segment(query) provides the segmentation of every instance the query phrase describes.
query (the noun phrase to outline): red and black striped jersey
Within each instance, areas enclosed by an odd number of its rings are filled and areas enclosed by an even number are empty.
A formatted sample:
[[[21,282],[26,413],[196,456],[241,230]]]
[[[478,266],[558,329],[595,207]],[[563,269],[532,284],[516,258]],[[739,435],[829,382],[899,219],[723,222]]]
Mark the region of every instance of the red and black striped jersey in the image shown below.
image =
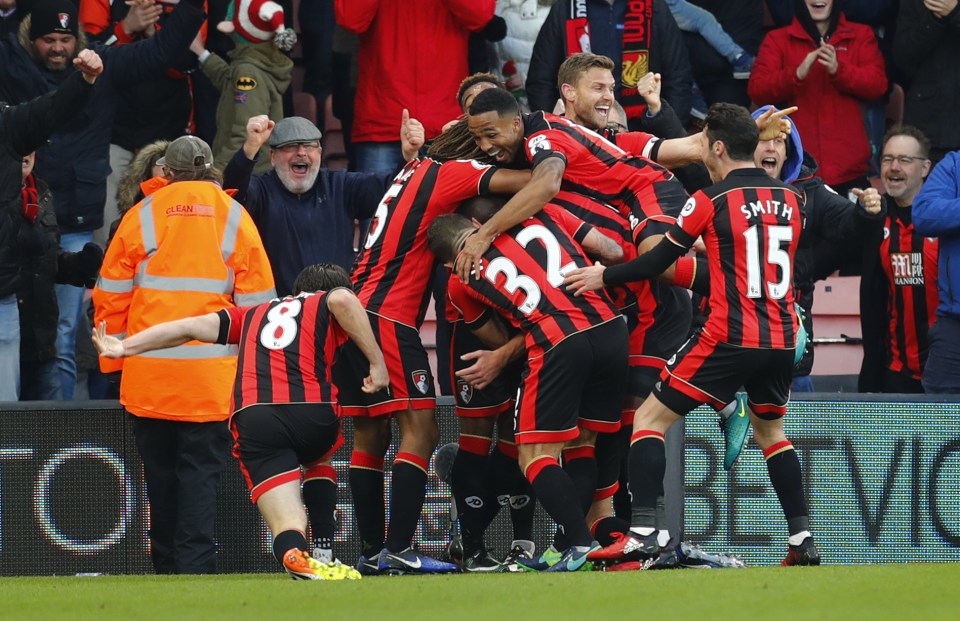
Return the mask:
[[[561,190],[550,203],[561,208],[587,223],[604,235],[615,241],[624,251],[624,262],[636,258],[637,254],[629,224],[616,208],[576,193]],[[642,341],[648,330],[652,327],[657,304],[649,281],[637,281],[622,285],[612,286],[605,289],[615,306],[626,318],[631,337],[631,354],[642,354]]]
[[[219,344],[239,344],[238,364],[233,396],[233,412],[257,403],[274,403],[335,402],[337,391],[330,378],[330,371],[337,349],[349,338],[328,310],[326,291],[273,300],[257,306],[228,308],[218,312],[221,323]]]
[[[619,313],[604,292],[591,292],[576,298],[563,287],[564,272],[591,264],[578,243],[590,230],[584,223],[561,210],[548,205],[542,211],[497,237],[483,256],[483,266],[479,277],[473,278],[466,285],[468,295],[480,303],[459,308],[467,324],[477,321],[489,307],[498,311],[524,333],[528,356],[533,358],[541,355],[572,334],[601,324],[619,317]],[[450,299],[459,299],[455,290]]]
[[[640,131],[629,131],[617,132],[606,130],[601,134],[608,140],[629,153],[643,157],[652,161],[656,162],[661,140],[655,135]]]
[[[489,182],[496,169],[473,161],[447,161],[442,164],[429,158],[410,161],[397,176],[378,207],[369,228],[364,245],[352,275],[355,292],[366,310],[397,322],[416,328],[422,324],[427,306],[435,260],[426,243],[427,229],[438,216],[453,212],[463,200],[487,193]]]
[[[541,112],[523,115],[525,134],[523,149],[526,159],[535,167],[547,158],[559,156],[566,164],[562,185],[563,189],[586,195],[614,206],[631,222],[631,228],[635,228],[648,217],[664,214],[676,216],[689,196],[682,185],[669,170],[647,159],[622,149],[595,132],[576,124],[565,118]]]
[[[792,282],[794,258],[801,230],[802,199],[795,189],[768,176],[761,168],[732,170],[723,181],[698,192],[688,201],[668,237],[683,247],[690,247],[701,234],[706,246],[710,279],[710,311],[703,329],[720,341],[734,346],[760,348],[793,348],[799,321],[794,311]]]
[[[912,223],[906,223],[899,218],[895,202],[888,197],[890,209],[885,221],[880,249],[880,263],[887,279],[888,333],[886,338],[888,367],[891,371],[907,374],[916,379],[921,379],[928,347],[927,334],[929,327],[933,325],[938,301],[938,289],[937,285],[939,245],[937,239],[924,237],[914,230]]]

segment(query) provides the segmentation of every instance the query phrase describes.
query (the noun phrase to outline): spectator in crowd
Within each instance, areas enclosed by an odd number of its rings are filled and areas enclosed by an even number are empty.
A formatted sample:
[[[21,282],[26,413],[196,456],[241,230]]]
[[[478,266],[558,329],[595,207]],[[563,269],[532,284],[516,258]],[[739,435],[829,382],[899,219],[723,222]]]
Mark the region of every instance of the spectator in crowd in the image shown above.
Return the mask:
[[[557,73],[564,59],[578,52],[590,52],[613,59],[618,99],[627,111],[633,129],[640,129],[646,104],[637,87],[642,77],[651,72],[660,74],[663,79],[662,94],[685,125],[690,111],[691,67],[679,28],[668,8],[660,3],[629,3],[625,0],[557,0],[542,27],[533,50],[526,87],[531,110],[552,111],[560,95],[557,83]]]
[[[313,95],[316,101],[318,113],[317,123],[320,130],[324,132],[326,98],[332,94],[334,64],[333,63],[333,46],[334,30],[336,26],[334,11],[333,0],[299,1],[298,16],[300,49],[304,68],[304,73],[302,90]]]
[[[107,334],[132,336],[154,324],[233,307],[262,303],[275,296],[269,263],[255,226],[247,213],[218,186],[220,172],[213,168],[211,147],[197,137],[185,136],[172,142],[158,163],[168,172],[169,184],[151,194],[124,216],[104,260],[101,276],[93,294],[97,325],[105,321]],[[228,455],[230,434],[224,422],[230,414],[231,390],[237,366],[236,349],[225,346],[183,345],[157,354],[145,354],[118,361],[100,359],[104,373],[123,367],[119,400],[131,417],[136,443],[143,462],[151,513],[150,541],[152,563],[157,574],[216,572],[214,529],[218,480]]]
[[[41,145],[53,133],[69,125],[93,96],[93,85],[103,70],[102,60],[94,51],[84,50],[70,62],[77,69],[62,82],[56,91],[51,91],[29,102],[10,107],[0,104],[0,401],[17,401],[20,382],[20,321],[16,294],[19,286],[22,256],[21,241],[25,217],[28,221],[37,217],[39,197],[28,196],[23,185],[23,159]]]
[[[32,173],[36,155],[32,153],[23,158],[23,212],[26,243],[21,244],[21,280],[17,298],[20,315],[20,400],[60,400],[60,380],[56,365],[56,335],[59,316],[54,284],[63,283],[78,286],[93,286],[103,258],[103,250],[91,241],[78,253],[67,253],[59,249],[59,234],[52,204],[53,198],[46,184]]]
[[[927,333],[929,350],[922,380],[925,393],[960,393],[960,307],[957,291],[960,286],[955,271],[951,271],[950,266],[960,253],[960,162],[960,151],[954,151],[946,155],[934,168],[914,202],[912,216],[914,228],[923,236],[939,237],[938,284],[939,302],[936,313],[936,321]]]
[[[240,188],[235,198],[244,205],[256,224],[270,258],[279,295],[291,295],[294,278],[303,267],[315,263],[333,263],[350,271],[355,261],[355,221],[372,218],[392,180],[392,175],[351,172],[321,167],[321,131],[310,121],[301,117],[289,117],[276,123],[262,114],[251,118],[247,124],[247,139],[231,160],[225,172],[225,187]],[[264,144],[269,144],[269,160],[273,168],[266,174],[250,176]],[[401,143],[407,145],[405,159],[416,157],[416,149],[402,136]]]
[[[107,358],[125,358],[194,341],[241,346],[234,388],[233,413],[229,424],[235,438],[235,449],[254,501],[273,535],[273,555],[293,578],[322,580],[359,579],[360,574],[330,557],[323,561],[312,557],[306,539],[307,515],[303,508],[312,487],[321,478],[336,477],[329,458],[342,442],[333,389],[328,378],[337,351],[348,338],[357,343],[369,365],[361,390],[371,393],[388,384],[386,365],[362,306],[350,289],[350,278],[342,268],[328,264],[308,266],[296,279],[298,296],[271,300],[256,306],[232,307],[217,312],[156,324],[123,340],[107,335],[101,323],[92,336],[98,350]],[[330,514],[336,502],[335,485],[330,485]],[[284,386],[287,390],[263,390],[264,386]],[[311,523],[316,525],[313,507],[309,507]],[[300,402],[302,395],[310,395],[309,403]],[[333,538],[333,519],[327,536]],[[290,329],[277,330],[278,324]],[[263,338],[268,333],[277,338]]]
[[[500,40],[488,44],[493,71],[504,80],[505,86],[521,103],[522,109],[529,110],[529,103],[524,89],[534,45],[539,32],[555,0],[497,0],[496,14],[504,19],[506,24],[506,36]]]
[[[127,211],[144,198],[167,183],[162,166],[157,163],[163,156],[170,142],[166,140],[159,140],[146,145],[139,150],[120,181],[117,192],[117,202],[119,214],[119,218],[111,224],[110,238],[119,224],[119,220]]]
[[[803,6],[789,26],[771,31],[761,46],[748,88],[752,101],[800,106],[793,118],[804,137],[805,148],[820,162],[822,178],[840,194],[846,196],[852,188],[864,188],[869,186],[866,176],[871,152],[861,109],[863,103],[883,96],[887,86],[884,64],[872,32],[868,27],[848,21],[842,12],[839,0],[798,0]]]
[[[402,0],[335,0],[337,22],[346,29],[360,35],[359,70],[352,136],[357,171],[389,174],[401,161],[401,150],[397,140],[397,121],[405,107],[423,123],[427,138],[437,136],[445,123],[459,114],[455,93],[460,81],[469,74],[467,47],[469,32],[481,31],[494,17],[494,0],[433,0],[419,3],[415,10],[410,10],[409,3]],[[443,62],[403,62],[411,53],[422,59],[435,59]]]
[[[886,66],[888,82],[894,82],[894,65],[892,53],[894,35],[896,28],[899,0],[844,0],[842,7],[843,13],[849,21],[870,26],[875,35]],[[872,152],[868,176],[873,177],[879,176],[879,163],[878,159],[887,127],[886,120],[887,97],[882,97],[865,104],[863,112]],[[788,25],[794,17],[795,8],[800,4],[793,0],[766,0],[773,22],[778,27]]]
[[[904,122],[917,127],[931,142],[930,159],[935,165],[949,152],[960,148],[960,126],[956,121],[956,111],[960,106],[960,14],[957,0],[903,0],[897,22],[897,28],[893,46],[893,57],[897,68],[905,79],[906,96],[904,115]]]
[[[711,12],[686,0],[665,0],[681,31],[697,33],[718,53],[729,62],[732,74],[735,79],[748,79],[752,70],[755,57],[735,42]]]
[[[29,13],[29,0],[0,0],[0,38],[6,38],[8,34],[16,33],[24,16]]]
[[[254,116],[265,114],[273,118],[283,118],[283,95],[292,80],[293,61],[282,52],[289,52],[297,40],[294,32],[284,26],[284,14],[281,6],[270,0],[234,0],[229,7],[226,21],[217,25],[219,31],[231,33],[238,47],[229,53],[230,63],[204,49],[198,36],[189,48],[196,53],[202,70],[221,93],[217,113],[217,133],[213,145],[216,167],[223,168],[245,141],[247,121]],[[270,170],[270,163],[265,156],[256,163],[255,169],[261,174]]]
[[[755,164],[766,171],[769,176],[792,185],[802,193],[804,201],[802,208],[804,223],[796,253],[793,274],[794,293],[796,301],[803,310],[802,320],[808,336],[808,344],[799,363],[794,368],[791,389],[796,392],[808,392],[814,390],[811,374],[814,358],[813,347],[809,343],[813,336],[813,312],[815,282],[826,278],[840,267],[849,245],[854,244],[881,221],[879,206],[873,211],[861,208],[830,190],[818,174],[818,162],[805,148],[801,137],[806,134],[795,126],[787,138],[760,141],[755,152]],[[755,119],[772,107],[763,105],[752,113]]]
[[[860,392],[923,393],[921,380],[928,350],[927,333],[935,318],[937,297],[938,241],[916,232],[912,222],[912,205],[930,171],[929,140],[918,130],[912,126],[893,127],[887,134],[881,157],[881,178],[884,189],[883,202],[887,212],[864,242],[865,261],[861,282],[860,306],[864,353],[859,382]],[[862,203],[880,198],[874,196],[875,189],[859,196]]]
[[[727,53],[712,43],[701,33],[685,32],[684,37],[695,82],[701,93],[705,104],[720,102],[729,102],[747,106],[749,102],[746,80],[750,72],[743,69],[736,71],[732,70],[730,47],[726,45]],[[736,2],[717,0],[696,0],[690,3],[709,13],[710,18],[715,20],[737,47],[743,51],[750,61],[750,71],[764,34],[762,0],[743,0]],[[680,27],[685,30],[680,18],[674,13]]]
[[[90,46],[103,56],[104,73],[94,90],[93,99],[83,111],[85,121],[53,135],[50,141],[37,151],[36,171],[50,186],[61,234],[61,247],[68,252],[78,251],[93,238],[93,232],[103,225],[111,130],[121,90],[133,87],[141,78],[161,73],[188,45],[203,21],[202,0],[183,0],[172,13],[165,27],[154,37],[118,47]],[[69,63],[88,43],[84,34],[78,29],[77,8],[68,0],[38,0],[21,25],[18,38],[10,37],[0,41],[0,98],[12,103],[24,101],[49,91],[73,70]],[[57,345],[62,397],[67,400],[73,399],[76,382],[76,330],[81,317],[84,289],[67,285],[57,285],[57,295],[60,312]]]
[[[337,24],[334,29],[332,47],[333,68],[331,77],[332,83],[331,107],[333,114],[341,123],[343,141],[348,163],[348,170],[356,171],[356,159],[353,148],[352,131],[358,70],[357,61],[359,46],[359,36]]]
[[[195,56],[183,51],[168,70],[144,77],[133,87],[119,90],[120,99],[112,128],[110,151],[110,174],[107,179],[107,189],[103,225],[94,233],[94,241],[105,247],[109,238],[110,225],[121,215],[117,203],[117,190],[121,179],[137,151],[149,143],[160,139],[171,140],[185,133],[194,133],[195,110],[193,92],[198,88],[193,71],[197,67]],[[81,0],[79,4],[79,19],[81,27],[91,40],[114,47],[151,37],[162,27],[177,3],[151,0],[139,0],[130,3],[105,0]],[[200,32],[205,33],[205,25]]]

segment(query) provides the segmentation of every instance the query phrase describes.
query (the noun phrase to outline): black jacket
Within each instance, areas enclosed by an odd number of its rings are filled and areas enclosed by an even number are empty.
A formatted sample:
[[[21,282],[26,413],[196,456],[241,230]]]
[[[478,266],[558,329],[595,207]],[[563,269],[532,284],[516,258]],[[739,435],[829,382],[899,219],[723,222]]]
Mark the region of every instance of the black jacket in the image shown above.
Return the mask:
[[[22,233],[22,156],[37,150],[52,132],[66,125],[90,99],[94,88],[85,81],[78,71],[65,80],[58,91],[49,93],[28,103],[6,108],[0,111],[0,298],[12,295],[17,291],[20,266],[20,237]]]
[[[650,71],[661,73],[663,79],[661,93],[662,98],[670,103],[683,124],[687,122],[691,105],[691,69],[682,35],[668,7],[662,2],[655,2],[652,19],[653,29],[651,36],[649,65]],[[557,74],[560,66],[568,55],[566,44],[566,23],[570,0],[557,0],[542,26],[534,46],[525,87],[531,110],[552,111],[560,95],[557,83]],[[620,77],[615,67],[614,74],[619,89]],[[616,66],[620,66],[621,58],[613,58]],[[607,6],[606,0],[599,0],[602,5]],[[631,124],[631,129],[639,128]],[[609,9],[615,12],[616,6]],[[614,5],[623,3],[619,0]]]
[[[56,356],[56,341],[59,312],[54,284],[68,284],[76,286],[93,285],[104,253],[92,242],[81,252],[64,252],[59,249],[59,236],[51,191],[42,180],[37,180],[39,207],[37,218],[32,225],[24,219],[21,249],[21,277],[17,296],[20,315],[21,360],[33,362],[49,360]]]
[[[884,218],[883,214],[871,215],[860,206],[838,195],[826,186],[821,178],[816,176],[817,164],[811,154],[805,153],[800,177],[791,184],[803,193],[805,200],[803,211],[804,223],[795,257],[794,278],[796,300],[805,312],[804,325],[808,334],[808,343],[812,343],[813,335],[812,311],[815,282],[826,278],[836,271],[849,255],[849,246],[864,238]],[[813,346],[808,346],[803,358],[794,371],[797,376],[809,374],[813,365]]]
[[[114,48],[94,44],[90,46],[103,58],[104,70],[95,85],[92,101],[79,112],[66,130],[54,134],[47,145],[37,152],[36,173],[48,183],[54,196],[54,205],[61,233],[97,230],[103,223],[103,212],[106,195],[106,177],[110,174],[109,151],[112,124],[120,91],[143,77],[162,73],[178,53],[188,47],[204,19],[200,0],[184,0],[172,14],[165,28],[149,39]],[[53,90],[77,70],[71,66],[63,71],[49,71],[33,57],[27,28],[29,17],[21,26],[19,38],[10,36],[0,42],[0,99],[19,103]]]
[[[144,77],[118,91],[119,100],[112,130],[111,142],[130,151],[134,151],[159,139],[173,140],[187,133],[193,113],[191,74],[198,68],[197,57],[185,48],[170,65],[175,68]],[[130,8],[126,3],[114,0],[110,4],[110,26],[95,35],[88,33],[90,40],[112,47],[124,45],[116,41],[113,27],[125,18]],[[163,10],[158,21],[160,29],[164,28],[172,13],[172,4],[162,3]]]
[[[949,151],[960,149],[960,125],[955,116],[960,106],[960,5],[945,19],[939,19],[923,6],[922,0],[902,0],[893,49],[893,58],[902,79],[906,80],[906,93],[904,122],[917,127],[929,138],[933,147],[931,159],[938,161]]]

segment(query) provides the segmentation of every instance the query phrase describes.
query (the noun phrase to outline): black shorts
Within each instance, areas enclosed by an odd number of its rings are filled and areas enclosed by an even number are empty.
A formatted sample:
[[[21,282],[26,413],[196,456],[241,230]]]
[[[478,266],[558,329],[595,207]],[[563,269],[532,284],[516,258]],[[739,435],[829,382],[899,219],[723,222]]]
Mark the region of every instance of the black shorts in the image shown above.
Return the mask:
[[[251,493],[254,504],[263,493],[284,483],[300,480],[302,466],[309,467],[327,458],[343,443],[338,416],[330,403],[254,404],[239,411],[230,418],[230,428],[234,438],[233,454],[240,462],[240,467]]]
[[[416,329],[371,313],[367,313],[375,337],[383,353],[389,375],[390,387],[369,395],[362,391],[363,379],[368,375],[369,363],[352,339],[342,347],[332,371],[332,379],[338,390],[338,400],[343,416],[379,416],[412,409],[434,409],[436,399],[436,392],[427,354]]]
[[[736,391],[742,386],[746,390],[752,410],[759,418],[772,419],[784,416],[789,399],[793,365],[794,349],[741,348],[717,341],[702,330],[689,339],[669,362],[653,392],[660,401],[679,415],[684,415],[701,404],[705,403],[718,410],[734,399]]]
[[[473,365],[474,361],[464,361],[459,358],[464,354],[489,348],[476,337],[463,321],[458,321],[452,324],[451,342],[451,385],[455,386],[455,414],[460,417],[481,418],[496,416],[514,408],[524,362],[520,360],[508,365],[494,381],[482,390],[474,389],[464,380],[456,377],[456,372]]]
[[[618,430],[628,377],[628,338],[626,324],[619,317],[603,324],[571,335],[543,355],[528,361],[523,376],[515,423],[515,436],[517,444],[551,443],[568,441],[579,436],[579,427],[603,433],[611,433]]]

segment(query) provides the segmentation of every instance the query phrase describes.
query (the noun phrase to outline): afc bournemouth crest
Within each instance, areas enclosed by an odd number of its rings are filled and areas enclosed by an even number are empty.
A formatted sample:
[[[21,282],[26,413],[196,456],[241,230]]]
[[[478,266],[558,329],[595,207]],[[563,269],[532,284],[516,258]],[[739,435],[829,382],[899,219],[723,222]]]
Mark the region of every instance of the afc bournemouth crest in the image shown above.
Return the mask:
[[[68,29],[70,24],[70,17],[68,13],[58,13],[58,21],[62,29]]]
[[[427,395],[429,388],[429,374],[425,371],[421,370],[412,372],[411,375],[415,386],[422,394]]]
[[[457,380],[458,389],[458,393],[460,401],[465,404],[469,404],[472,398],[473,392],[473,388],[466,381],[462,379]]]

